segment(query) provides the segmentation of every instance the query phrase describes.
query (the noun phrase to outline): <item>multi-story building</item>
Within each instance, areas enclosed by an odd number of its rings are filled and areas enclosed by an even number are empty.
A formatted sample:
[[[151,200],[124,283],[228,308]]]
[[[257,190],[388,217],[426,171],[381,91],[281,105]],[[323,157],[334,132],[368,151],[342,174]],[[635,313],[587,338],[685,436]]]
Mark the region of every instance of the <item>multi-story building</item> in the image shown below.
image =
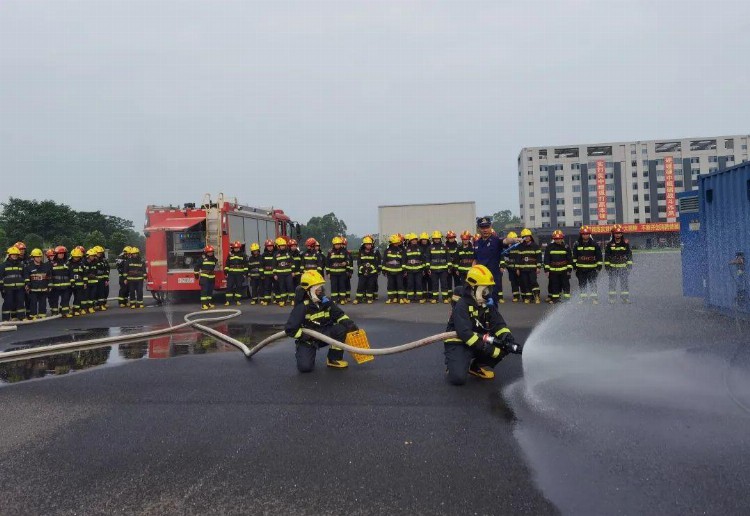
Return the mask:
[[[698,176],[711,173],[735,164],[748,161],[748,141],[750,134],[699,138],[690,138],[522,148],[518,158],[518,171],[520,216],[526,226],[532,228],[551,228],[620,223],[629,224],[676,223],[677,211],[676,193],[696,189]]]

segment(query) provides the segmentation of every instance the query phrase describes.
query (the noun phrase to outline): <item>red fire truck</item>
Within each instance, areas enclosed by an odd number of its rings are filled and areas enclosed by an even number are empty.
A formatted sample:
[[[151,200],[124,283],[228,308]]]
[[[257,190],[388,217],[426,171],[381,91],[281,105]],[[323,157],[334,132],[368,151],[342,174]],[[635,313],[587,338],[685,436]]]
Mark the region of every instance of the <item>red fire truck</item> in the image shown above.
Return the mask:
[[[254,242],[258,242],[262,248],[265,240],[281,237],[287,240],[295,234],[299,239],[300,225],[294,222],[280,209],[255,208],[238,204],[236,199],[229,201],[220,193],[215,203],[207,193],[199,207],[192,203],[186,203],[182,208],[174,206],[148,206],[146,212],[146,223],[144,231],[146,237],[145,254],[147,273],[147,288],[160,303],[166,294],[201,290],[194,276],[194,266],[206,245],[212,245],[222,267],[229,252],[229,244],[234,241],[242,241],[247,247]],[[226,278],[222,270],[216,270],[216,289],[226,289]]]

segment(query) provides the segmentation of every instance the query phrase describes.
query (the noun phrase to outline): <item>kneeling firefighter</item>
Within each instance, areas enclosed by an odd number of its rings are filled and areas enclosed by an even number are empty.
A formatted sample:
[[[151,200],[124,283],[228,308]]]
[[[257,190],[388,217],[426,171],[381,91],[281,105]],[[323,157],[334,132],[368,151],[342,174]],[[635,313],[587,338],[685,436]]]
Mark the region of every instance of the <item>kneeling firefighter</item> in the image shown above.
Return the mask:
[[[447,326],[447,331],[455,331],[458,337],[445,340],[445,360],[449,382],[454,385],[463,385],[466,381],[468,373],[483,379],[494,379],[493,369],[502,358],[509,353],[522,354],[523,345],[516,342],[492,298],[492,292],[495,281],[489,270],[484,265],[475,265],[467,273],[465,286],[454,288],[453,297],[454,306]]]
[[[300,280],[300,286],[296,289],[294,307],[285,326],[285,333],[291,338],[295,338],[297,367],[300,372],[309,372],[313,370],[317,349],[328,345],[302,333],[303,328],[311,329],[326,335],[340,342],[344,342],[347,334],[358,329],[356,325],[340,308],[325,295],[325,280],[317,270],[306,270]],[[326,366],[341,369],[348,367],[348,363],[343,360],[343,349],[331,346],[328,351]]]

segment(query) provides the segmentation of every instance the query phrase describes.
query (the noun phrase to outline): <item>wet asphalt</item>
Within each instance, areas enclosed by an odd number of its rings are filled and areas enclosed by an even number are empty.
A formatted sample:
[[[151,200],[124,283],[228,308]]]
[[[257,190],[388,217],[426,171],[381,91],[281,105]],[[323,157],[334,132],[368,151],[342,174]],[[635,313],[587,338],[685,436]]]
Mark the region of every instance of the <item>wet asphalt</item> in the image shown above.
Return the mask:
[[[732,319],[705,312],[699,302],[679,296],[679,254],[638,255],[633,280],[633,305],[503,305],[501,309],[518,339],[528,339],[524,357],[511,356],[499,364],[495,381],[474,380],[460,388],[445,383],[440,344],[337,371],[325,368],[323,353],[313,374],[297,374],[291,340],[269,346],[249,361],[236,351],[187,354],[170,359],[127,358],[115,346],[105,366],[1,386],[0,475],[4,514],[196,513],[405,514],[741,514],[750,511],[746,488],[750,483],[748,424],[750,420],[750,366],[743,333]],[[449,307],[441,305],[393,306],[377,305],[345,307],[378,348],[398,344],[444,331]],[[161,307],[140,311],[114,310],[82,318],[52,321],[0,335],[0,351],[26,341],[89,330],[115,332],[162,325],[167,319]],[[242,306],[243,314],[231,323],[282,324],[288,309]],[[194,306],[171,306],[174,322]],[[257,339],[274,328],[257,329]]]

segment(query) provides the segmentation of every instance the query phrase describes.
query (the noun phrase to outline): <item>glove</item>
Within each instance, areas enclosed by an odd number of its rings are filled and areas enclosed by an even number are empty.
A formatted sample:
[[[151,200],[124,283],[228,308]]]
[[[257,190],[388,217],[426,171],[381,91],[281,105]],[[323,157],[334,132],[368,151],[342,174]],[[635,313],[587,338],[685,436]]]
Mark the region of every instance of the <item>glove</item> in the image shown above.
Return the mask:
[[[330,306],[331,302],[330,298],[326,297],[328,296],[323,296],[320,300],[321,305],[324,307]]]
[[[498,340],[503,350],[510,353],[522,354],[523,344],[517,343],[511,333],[508,332],[501,335]]]
[[[491,356],[495,353],[495,349],[498,347],[496,344],[497,339],[488,334],[484,334],[482,338],[475,344],[477,350],[482,353]]]

